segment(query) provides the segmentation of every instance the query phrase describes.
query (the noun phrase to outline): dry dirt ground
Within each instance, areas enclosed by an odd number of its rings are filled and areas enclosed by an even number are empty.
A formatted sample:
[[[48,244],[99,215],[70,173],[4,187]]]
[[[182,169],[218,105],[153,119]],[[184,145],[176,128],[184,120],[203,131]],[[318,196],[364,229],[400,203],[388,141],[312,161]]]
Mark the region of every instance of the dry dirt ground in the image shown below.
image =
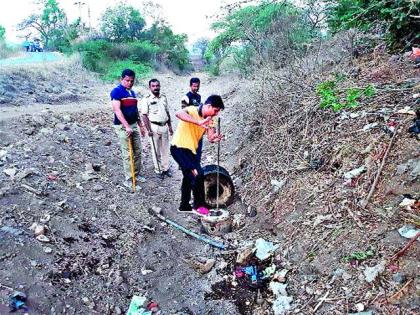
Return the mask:
[[[16,289],[28,295],[28,306],[31,314],[125,314],[133,295],[143,295],[159,303],[163,314],[273,314],[273,302],[281,304],[267,287],[267,283],[257,286],[235,276],[236,251],[218,249],[190,237],[161,222],[147,212],[150,207],[160,207],[168,217],[198,233],[201,229],[195,218],[176,212],[180,195],[181,174],[173,162],[172,169],[175,176],[162,181],[154,177],[150,147],[143,138],[144,172],[147,181],[136,194],[129,193],[121,184],[122,179],[119,147],[111,125],[112,115],[108,98],[111,85],[102,85],[93,80],[83,88],[89,92],[80,94],[82,101],[63,104],[51,97],[48,102],[36,101],[31,104],[4,104],[0,109],[0,264],[0,315],[5,312],[10,294]],[[238,223],[235,229],[217,240],[241,247],[260,238],[273,241],[280,247],[264,267],[275,265],[277,269],[287,270],[288,297],[283,297],[283,310],[290,301],[290,314],[349,314],[364,310],[369,314],[415,314],[419,307],[418,252],[417,243],[397,262],[389,263],[390,256],[402,248],[409,241],[399,235],[396,229],[406,223],[418,223],[418,212],[405,210],[398,205],[407,193],[418,200],[419,149],[417,140],[406,132],[412,118],[405,118],[391,153],[385,172],[386,183],[381,182],[377,191],[383,192],[387,183],[395,183],[394,193],[381,200],[375,199],[375,208],[365,212],[356,207],[334,207],[335,193],[345,189],[348,200],[353,200],[354,190],[343,188],[343,171],[309,170],[282,190],[277,178],[244,173],[246,169],[241,152],[246,151],[250,127],[245,119],[254,105],[244,97],[254,83],[230,77],[212,78],[199,74],[203,78],[201,92],[204,97],[212,93],[222,94],[227,108],[222,114],[222,131],[227,136],[221,147],[221,165],[227,168],[233,176],[237,191],[235,202],[229,209]],[[168,96],[172,114],[179,108],[179,97],[188,90],[188,78],[169,74],[159,74],[163,92]],[[356,124],[358,130],[382,115],[380,104],[367,115],[341,121],[338,113],[336,119],[344,129]],[[360,130],[349,135],[347,144],[361,150],[369,138]],[[29,227],[34,223],[46,225],[48,242],[38,241]],[[215,259],[215,266],[207,273],[203,274],[197,270],[196,260]],[[205,142],[204,165],[214,163],[216,159],[215,146]],[[388,143],[389,139],[381,128],[375,128],[368,136]],[[384,260],[388,268],[377,273],[374,280],[367,282],[365,272],[375,273],[373,266],[380,269]],[[360,157],[352,160],[350,148],[346,155],[350,166],[356,167],[364,160]],[[145,93],[145,79],[136,86],[141,95]],[[245,189],[248,199],[256,201],[246,205],[242,203]],[[404,104],[388,104],[394,112]],[[283,208],[291,210],[282,216],[278,214]],[[254,183],[254,193],[249,191],[248,183]],[[306,191],[307,184],[314,187],[312,192]]]
[[[126,312],[132,295],[144,295],[158,303],[165,314],[239,314],[233,301],[205,298],[205,294],[211,292],[211,285],[220,278],[217,271],[227,253],[187,236],[152,217],[146,210],[152,206],[161,207],[166,216],[199,233],[199,224],[189,216],[177,213],[181,175],[172,160],[172,170],[175,176],[162,181],[154,177],[149,145],[143,138],[144,174],[148,180],[135,195],[120,185],[122,178],[118,143],[111,124],[112,116],[108,95],[112,86],[93,85],[89,87],[89,100],[62,105],[41,103],[22,106],[2,106],[1,111],[0,134],[1,162],[0,183],[1,239],[0,304],[7,305],[12,288],[27,293],[30,314],[117,314]],[[162,81],[162,92],[168,96],[172,114],[180,107],[179,99],[188,89],[188,78],[164,74],[156,76]],[[211,93],[227,94],[234,89],[234,83],[227,79],[215,82],[203,76],[202,95],[207,96]],[[217,264],[210,273],[203,276],[188,264],[190,257],[216,258]],[[31,224],[42,222],[48,229],[46,243],[38,241],[30,229]],[[137,92],[145,94],[144,81],[137,84]],[[214,153],[206,156],[206,161],[215,160]],[[225,97],[227,108],[230,107],[229,99]],[[227,153],[222,151],[222,159]]]

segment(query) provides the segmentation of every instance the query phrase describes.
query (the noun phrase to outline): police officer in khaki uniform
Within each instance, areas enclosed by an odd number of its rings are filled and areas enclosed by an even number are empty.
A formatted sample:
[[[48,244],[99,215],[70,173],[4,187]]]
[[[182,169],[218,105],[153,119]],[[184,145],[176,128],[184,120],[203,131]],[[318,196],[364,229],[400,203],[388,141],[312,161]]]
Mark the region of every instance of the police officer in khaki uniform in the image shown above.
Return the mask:
[[[150,79],[149,84],[150,94],[143,99],[141,105],[141,111],[144,123],[147,129],[151,143],[152,150],[153,150],[152,154],[155,172],[157,174],[163,179],[165,175],[172,178],[169,168],[169,136],[173,134],[173,131],[166,96],[160,94],[160,82],[156,79]]]

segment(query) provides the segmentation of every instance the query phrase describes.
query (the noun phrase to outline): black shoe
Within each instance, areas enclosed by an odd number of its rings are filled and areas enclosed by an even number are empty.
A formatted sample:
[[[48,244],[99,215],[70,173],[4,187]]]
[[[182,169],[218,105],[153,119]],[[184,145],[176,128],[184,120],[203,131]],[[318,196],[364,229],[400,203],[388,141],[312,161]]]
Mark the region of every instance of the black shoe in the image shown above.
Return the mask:
[[[178,208],[178,212],[187,213],[192,212],[192,208],[189,204],[188,206],[181,206]]]

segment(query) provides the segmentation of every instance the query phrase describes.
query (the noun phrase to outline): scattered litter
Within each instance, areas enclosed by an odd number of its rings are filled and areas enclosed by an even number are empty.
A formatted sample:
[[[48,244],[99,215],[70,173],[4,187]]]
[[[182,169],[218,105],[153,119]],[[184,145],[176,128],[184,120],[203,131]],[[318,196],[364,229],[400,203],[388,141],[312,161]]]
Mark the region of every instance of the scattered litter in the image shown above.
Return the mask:
[[[372,311],[366,311],[362,312],[354,313],[349,313],[349,315],[374,315]]]
[[[159,309],[159,307],[157,303],[152,301],[149,301],[146,297],[134,295],[130,303],[129,308],[127,312],[127,315],[150,315],[154,314],[157,315],[161,313]]]
[[[399,229],[398,230],[399,234],[403,237],[409,239],[411,239],[415,237],[420,231],[420,229],[418,229],[413,225],[405,225]]]
[[[416,200],[414,199],[408,198],[404,198],[402,202],[398,205],[401,207],[409,207],[413,206],[416,202]]]
[[[278,249],[279,245],[275,245],[271,242],[265,241],[264,239],[260,238],[255,241],[255,246],[256,252],[255,256],[260,260],[262,261],[268,258],[272,255],[274,251]]]
[[[26,305],[26,303],[27,297],[25,293],[19,291],[15,291],[10,297],[10,300],[9,305],[11,310],[10,311],[10,312],[14,312],[18,310],[23,310],[27,311],[28,309]]]
[[[380,273],[382,273],[385,269],[386,262],[385,261],[381,261],[380,263],[372,267],[368,267],[364,270],[365,280],[369,283],[373,282],[377,277]]]
[[[354,169],[344,174],[344,178],[349,179],[351,179],[360,175],[365,172],[366,172],[367,169],[366,166],[361,166],[361,167]]]
[[[289,310],[291,309],[291,302],[293,301],[293,297],[287,296],[287,292],[286,290],[287,284],[277,283],[279,282],[272,281],[269,286],[276,298],[273,302],[273,306],[272,307],[275,315],[280,315],[284,314]]]
[[[363,127],[363,131],[365,131],[365,132],[378,126],[379,125],[378,122],[374,122],[369,124],[368,124]]]

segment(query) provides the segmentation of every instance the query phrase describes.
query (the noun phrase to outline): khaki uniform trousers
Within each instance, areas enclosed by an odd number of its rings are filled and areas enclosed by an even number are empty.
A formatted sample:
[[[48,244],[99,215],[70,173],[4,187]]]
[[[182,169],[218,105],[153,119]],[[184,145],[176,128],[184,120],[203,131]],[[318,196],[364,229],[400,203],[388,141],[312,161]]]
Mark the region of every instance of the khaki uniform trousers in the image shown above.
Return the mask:
[[[152,158],[153,160],[155,173],[159,173],[159,168],[161,172],[169,170],[169,134],[167,125],[161,126],[151,123],[151,129],[153,132],[153,136],[149,137],[152,153]],[[152,141],[154,142],[154,146],[156,151],[156,155],[153,150],[153,145]]]
[[[126,131],[123,125],[114,125],[114,129],[119,139],[121,152],[121,157],[122,157],[125,180],[131,180],[131,173],[129,152],[128,143],[128,139]],[[133,131],[132,136],[132,141],[134,162],[135,174],[137,177],[140,173],[141,169],[141,143],[139,129],[137,124],[131,124],[130,126]]]

